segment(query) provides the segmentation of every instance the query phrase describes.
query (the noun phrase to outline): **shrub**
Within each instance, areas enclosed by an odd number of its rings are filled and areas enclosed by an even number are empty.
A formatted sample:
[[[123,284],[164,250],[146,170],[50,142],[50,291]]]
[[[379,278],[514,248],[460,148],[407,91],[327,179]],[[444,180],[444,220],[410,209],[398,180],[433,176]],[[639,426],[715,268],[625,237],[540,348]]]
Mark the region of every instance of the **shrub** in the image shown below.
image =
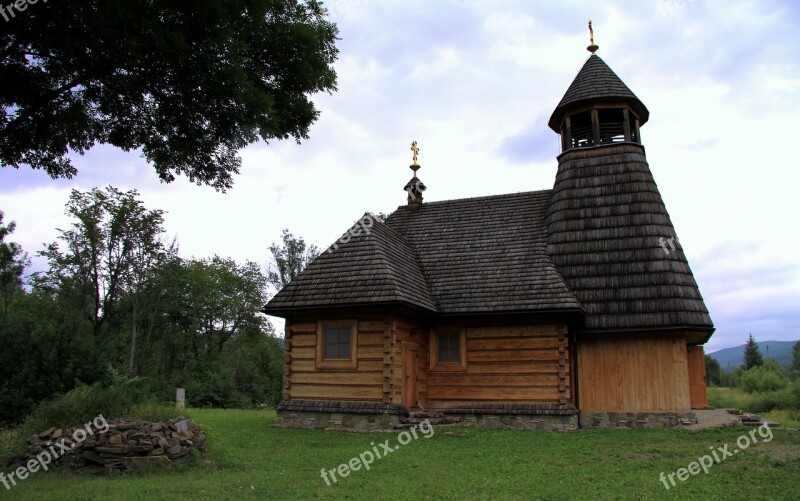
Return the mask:
[[[777,366],[764,365],[766,366],[755,367],[743,372],[739,381],[739,386],[745,391],[749,393],[765,393],[783,389],[788,386],[789,380]]]

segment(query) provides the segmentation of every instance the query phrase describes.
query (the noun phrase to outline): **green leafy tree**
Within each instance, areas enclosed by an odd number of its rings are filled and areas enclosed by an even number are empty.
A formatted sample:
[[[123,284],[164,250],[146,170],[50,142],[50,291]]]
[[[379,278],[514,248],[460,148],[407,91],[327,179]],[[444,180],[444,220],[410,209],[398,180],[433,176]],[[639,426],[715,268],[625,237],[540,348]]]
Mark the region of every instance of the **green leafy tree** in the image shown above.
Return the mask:
[[[706,383],[710,386],[721,386],[721,368],[719,362],[715,359],[709,355],[705,355]]]
[[[279,397],[283,362],[282,355],[272,326],[260,311],[267,298],[267,281],[257,264],[252,262],[242,264],[216,256],[210,259],[183,260],[168,282],[165,294],[165,317],[167,324],[163,329],[162,351],[160,365],[176,384],[184,386],[193,405],[232,406],[250,405],[257,402],[275,404]]]
[[[0,320],[4,319],[7,315],[12,302],[22,291],[24,270],[29,263],[27,255],[18,244],[11,242],[7,239],[16,228],[16,224],[13,220],[6,225],[3,225],[4,213],[0,210]]]
[[[69,158],[69,151],[82,153],[97,144],[109,144],[127,151],[138,150],[152,164],[162,181],[171,182],[178,175],[186,175],[194,182],[224,190],[230,187],[242,161],[236,152],[259,139],[304,139],[319,113],[310,98],[313,93],[336,91],[336,76],[333,65],[337,57],[337,29],[318,0],[209,0],[190,2],[160,0],[70,1],[33,4],[24,13],[4,11],[0,50],[0,165],[18,168],[22,165],[45,170],[52,178],[71,177],[77,173]]]
[[[314,245],[307,245],[302,237],[295,237],[288,229],[284,229],[282,235],[282,246],[274,243],[269,247],[273,260],[269,265],[269,270],[267,276],[268,281],[279,291],[284,287],[309,265],[319,254],[319,249]]]
[[[798,341],[793,345],[792,354],[793,358],[792,367],[792,371],[795,378],[800,377],[800,341]]]
[[[744,350],[744,368],[747,370],[756,367],[763,366],[764,360],[759,348],[751,333],[750,334]]]
[[[35,274],[31,280],[37,288],[71,296],[76,307],[81,309],[90,323],[95,337],[99,337],[107,325],[123,312],[118,307],[124,293],[139,290],[142,273],[146,274],[153,258],[145,256],[163,252],[163,245],[159,239],[163,231],[163,211],[146,209],[134,189],[125,193],[110,186],[103,190],[96,188],[88,192],[72,191],[65,212],[74,220],[69,230],[59,230],[63,251],[58,241],[53,243],[38,254],[48,259],[49,270]],[[137,270],[136,266],[144,266],[145,270]]]
[[[178,249],[175,241],[169,246],[165,246],[159,212],[152,212],[146,217],[133,221],[139,236],[132,244],[130,257],[131,265],[123,274],[125,286],[125,298],[130,307],[130,324],[131,332],[128,367],[128,377],[134,377],[137,373],[136,357],[138,345],[148,343],[155,324],[155,318],[165,291],[166,283],[170,278],[171,265],[178,257]],[[140,331],[145,331],[145,339],[141,340]]]

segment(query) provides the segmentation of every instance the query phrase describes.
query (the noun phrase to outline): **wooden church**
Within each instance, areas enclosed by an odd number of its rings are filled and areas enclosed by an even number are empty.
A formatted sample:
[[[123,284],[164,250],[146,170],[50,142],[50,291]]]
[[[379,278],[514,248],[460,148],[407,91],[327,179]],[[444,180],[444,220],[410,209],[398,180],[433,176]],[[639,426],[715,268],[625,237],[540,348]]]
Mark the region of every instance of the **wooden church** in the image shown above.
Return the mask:
[[[425,417],[488,426],[561,430],[583,427],[662,427],[691,422],[694,410],[707,406],[703,346],[715,330],[646,160],[639,129],[650,119],[648,109],[599,56],[592,42],[590,55],[549,119],[549,127],[560,136],[562,151],[553,189],[426,203],[414,151],[414,176],[405,187],[408,200],[383,222],[368,213],[269,302],[263,312],[286,319],[284,394],[277,413],[279,426],[349,430],[381,430]]]

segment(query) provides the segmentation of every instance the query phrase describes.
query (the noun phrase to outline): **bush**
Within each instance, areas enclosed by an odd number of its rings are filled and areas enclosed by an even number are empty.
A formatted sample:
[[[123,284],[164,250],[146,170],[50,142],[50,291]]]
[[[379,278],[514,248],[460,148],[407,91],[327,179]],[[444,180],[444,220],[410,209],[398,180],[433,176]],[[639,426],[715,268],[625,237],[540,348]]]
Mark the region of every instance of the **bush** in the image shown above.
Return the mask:
[[[745,391],[749,393],[763,393],[772,392],[786,388],[789,384],[789,380],[777,366],[765,365],[766,366],[755,367],[743,372],[739,380],[739,386]]]
[[[757,413],[783,409],[792,409],[796,410],[800,409],[800,381],[794,381],[791,385],[787,385],[782,389],[757,395],[753,395],[746,410]]]
[[[788,410],[800,415],[800,379],[786,384],[783,388],[771,391],[748,393],[735,389],[719,388],[708,388],[709,405],[719,408],[737,408],[747,412],[762,413],[778,410]]]

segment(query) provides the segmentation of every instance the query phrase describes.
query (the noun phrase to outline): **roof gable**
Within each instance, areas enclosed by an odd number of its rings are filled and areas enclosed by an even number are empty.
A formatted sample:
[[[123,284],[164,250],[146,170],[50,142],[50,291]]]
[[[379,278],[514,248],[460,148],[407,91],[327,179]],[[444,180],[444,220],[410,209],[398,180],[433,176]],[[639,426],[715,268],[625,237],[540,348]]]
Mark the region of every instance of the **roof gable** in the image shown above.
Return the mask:
[[[402,303],[429,311],[437,310],[416,261],[414,254],[402,237],[368,212],[331,247],[324,252],[272,299],[264,310],[268,313],[279,313],[287,310],[296,309],[394,303]]]

